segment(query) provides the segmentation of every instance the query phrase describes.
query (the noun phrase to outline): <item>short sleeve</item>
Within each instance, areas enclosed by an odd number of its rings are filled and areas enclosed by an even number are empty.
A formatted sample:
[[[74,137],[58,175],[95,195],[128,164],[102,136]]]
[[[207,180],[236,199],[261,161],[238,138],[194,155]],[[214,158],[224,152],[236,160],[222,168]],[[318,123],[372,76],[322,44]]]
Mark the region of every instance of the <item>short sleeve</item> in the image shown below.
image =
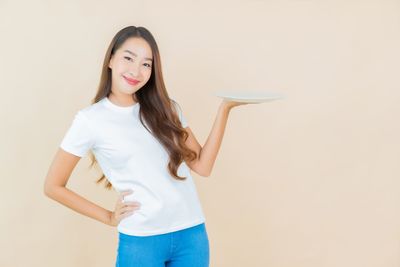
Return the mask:
[[[93,135],[91,130],[89,127],[89,122],[86,116],[80,111],[77,112],[75,116],[73,121],[63,138],[60,145],[61,148],[66,151],[77,156],[81,157],[85,156],[92,147],[93,147],[94,141]]]
[[[176,109],[178,113],[179,118],[181,122],[183,128],[189,127],[188,126],[188,124],[186,119],[178,103],[174,101]]]

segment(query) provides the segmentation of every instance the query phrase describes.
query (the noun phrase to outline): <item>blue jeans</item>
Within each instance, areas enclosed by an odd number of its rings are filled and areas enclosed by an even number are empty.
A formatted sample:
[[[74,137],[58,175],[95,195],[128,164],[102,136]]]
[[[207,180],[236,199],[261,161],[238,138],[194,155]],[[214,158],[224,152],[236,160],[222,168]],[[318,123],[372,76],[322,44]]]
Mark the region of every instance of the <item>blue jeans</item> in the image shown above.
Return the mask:
[[[209,267],[209,242],[205,224],[203,223],[198,225],[177,231],[158,235],[146,236],[135,236],[124,234],[119,231],[119,241],[116,262],[116,267],[204,267]]]

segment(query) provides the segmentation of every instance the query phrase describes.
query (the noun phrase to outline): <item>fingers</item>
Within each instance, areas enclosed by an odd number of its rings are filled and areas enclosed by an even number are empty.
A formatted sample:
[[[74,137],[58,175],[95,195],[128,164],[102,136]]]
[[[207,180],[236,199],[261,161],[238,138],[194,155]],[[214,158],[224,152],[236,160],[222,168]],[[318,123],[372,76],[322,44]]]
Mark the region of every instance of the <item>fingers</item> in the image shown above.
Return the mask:
[[[142,204],[137,201],[123,201],[125,196],[126,196],[133,193],[134,192],[131,188],[130,190],[123,191],[119,194],[114,213],[115,213],[115,217],[118,222],[127,217],[135,213],[135,211],[140,209],[141,205]]]
[[[118,211],[120,211],[120,214],[122,214],[126,212],[129,212],[134,211],[140,209],[140,206],[138,205],[134,205],[136,206],[126,206],[122,208]]]
[[[133,193],[133,190],[129,189],[131,190],[123,191],[119,194],[119,198],[117,198],[121,201],[123,200],[124,196],[128,195]]]
[[[136,209],[137,210],[141,208],[137,205],[133,206],[126,206],[121,208],[116,211],[118,221],[121,221],[122,219],[127,217],[135,213]]]
[[[125,204],[124,197],[126,196],[133,193],[133,190],[129,189],[131,190],[124,191],[120,193],[117,201],[117,206],[119,206],[123,204],[124,202]]]
[[[117,208],[118,209],[123,211],[133,209],[139,209],[141,206],[142,205],[138,202],[128,202],[130,203],[125,203]]]

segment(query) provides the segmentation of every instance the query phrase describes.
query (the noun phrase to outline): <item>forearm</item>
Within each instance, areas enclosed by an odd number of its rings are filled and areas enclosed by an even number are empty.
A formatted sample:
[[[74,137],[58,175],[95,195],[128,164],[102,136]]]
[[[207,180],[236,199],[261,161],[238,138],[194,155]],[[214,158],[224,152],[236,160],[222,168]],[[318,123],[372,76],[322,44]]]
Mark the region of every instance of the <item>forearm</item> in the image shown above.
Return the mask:
[[[222,103],[220,106],[215,120],[210,133],[206,141],[201,150],[199,158],[199,165],[202,173],[203,173],[207,176],[209,176],[211,172],[221,145],[225,130],[229,114],[231,108],[230,108]]]
[[[110,226],[110,221],[111,211],[105,209],[84,198],[72,191],[65,187],[59,186],[51,189],[51,192],[45,194],[52,199],[77,212],[81,214],[89,217],[106,224]]]

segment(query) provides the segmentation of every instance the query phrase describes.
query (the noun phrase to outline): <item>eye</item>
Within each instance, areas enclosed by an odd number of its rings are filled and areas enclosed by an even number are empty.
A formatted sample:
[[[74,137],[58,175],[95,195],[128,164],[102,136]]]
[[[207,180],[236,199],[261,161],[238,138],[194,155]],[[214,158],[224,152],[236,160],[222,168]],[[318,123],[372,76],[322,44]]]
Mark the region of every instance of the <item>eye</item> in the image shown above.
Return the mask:
[[[151,65],[147,63],[143,64],[146,65],[149,67],[151,67]]]
[[[124,58],[128,60],[131,60],[131,58],[126,56]]]

